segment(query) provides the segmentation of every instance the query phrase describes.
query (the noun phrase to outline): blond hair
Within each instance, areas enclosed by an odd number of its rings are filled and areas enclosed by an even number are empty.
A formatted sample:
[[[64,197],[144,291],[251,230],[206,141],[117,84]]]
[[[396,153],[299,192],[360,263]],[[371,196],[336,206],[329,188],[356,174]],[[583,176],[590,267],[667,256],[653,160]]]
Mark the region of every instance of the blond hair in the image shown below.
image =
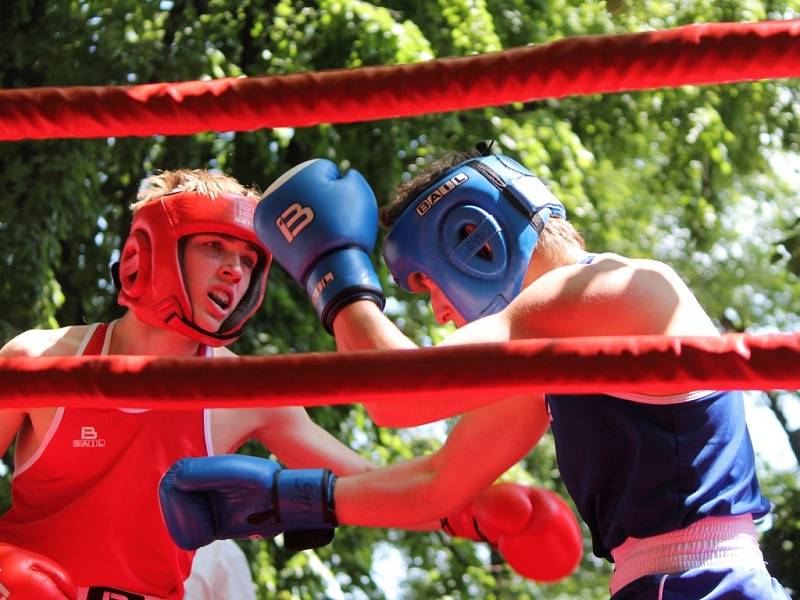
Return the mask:
[[[129,206],[134,213],[143,206],[158,198],[170,194],[181,192],[195,192],[213,199],[216,195],[226,193],[234,194],[258,200],[260,193],[257,189],[244,186],[235,179],[227,175],[198,169],[179,169],[170,171],[159,171],[147,177],[141,182],[136,201]]]

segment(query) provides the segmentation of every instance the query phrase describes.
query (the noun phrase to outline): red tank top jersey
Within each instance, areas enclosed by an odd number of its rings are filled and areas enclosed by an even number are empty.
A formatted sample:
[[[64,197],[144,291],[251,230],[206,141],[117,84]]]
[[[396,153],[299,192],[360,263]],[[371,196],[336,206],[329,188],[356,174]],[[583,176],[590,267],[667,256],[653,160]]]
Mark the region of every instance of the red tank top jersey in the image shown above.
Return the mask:
[[[213,455],[210,434],[210,410],[154,411],[114,409],[73,409],[60,407],[41,446],[25,464],[17,466],[12,483],[12,506],[0,519],[0,539],[48,556],[62,565],[72,576],[79,587],[105,586],[163,598],[183,598],[183,582],[189,575],[193,554],[177,547],[169,536],[160,513],[157,490],[161,475],[180,457]],[[105,324],[93,325],[77,355],[105,354],[111,329]]]

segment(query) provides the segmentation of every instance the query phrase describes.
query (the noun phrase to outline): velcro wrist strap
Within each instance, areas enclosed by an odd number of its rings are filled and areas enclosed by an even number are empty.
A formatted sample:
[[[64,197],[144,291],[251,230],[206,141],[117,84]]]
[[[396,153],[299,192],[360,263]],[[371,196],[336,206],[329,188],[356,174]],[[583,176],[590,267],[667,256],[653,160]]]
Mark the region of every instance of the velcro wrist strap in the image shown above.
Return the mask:
[[[327,469],[292,469],[277,471],[275,479],[275,496],[278,513],[277,518],[285,531],[296,531],[318,529],[332,529],[337,525],[333,502],[333,493],[336,477]]]
[[[326,256],[316,263],[309,273],[306,280],[306,291],[326,330],[331,334],[333,321],[337,313],[347,305],[357,300],[365,299],[375,302],[382,310],[386,300],[373,265],[368,254],[358,247],[351,247],[338,250]]]

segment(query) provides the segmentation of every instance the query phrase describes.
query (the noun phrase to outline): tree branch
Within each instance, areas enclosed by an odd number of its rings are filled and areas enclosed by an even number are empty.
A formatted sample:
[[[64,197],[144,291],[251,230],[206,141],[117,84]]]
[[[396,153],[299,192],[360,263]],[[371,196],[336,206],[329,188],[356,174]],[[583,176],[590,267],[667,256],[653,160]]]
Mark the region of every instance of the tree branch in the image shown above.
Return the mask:
[[[791,447],[797,461],[800,463],[800,429],[790,429],[786,415],[780,403],[780,393],[771,391],[766,393],[770,408],[776,417],[784,431],[786,432]],[[797,393],[794,393],[795,397],[799,397]]]

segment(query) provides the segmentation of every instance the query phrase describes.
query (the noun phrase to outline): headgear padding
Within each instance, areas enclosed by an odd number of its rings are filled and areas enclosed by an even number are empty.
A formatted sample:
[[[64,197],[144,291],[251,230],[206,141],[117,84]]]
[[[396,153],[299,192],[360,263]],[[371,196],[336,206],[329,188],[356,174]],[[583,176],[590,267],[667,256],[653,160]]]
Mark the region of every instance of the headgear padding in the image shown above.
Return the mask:
[[[404,210],[385,239],[383,249],[385,261],[400,286],[410,291],[408,280],[411,273],[420,272],[430,277],[467,321],[498,312],[518,295],[533,252],[546,222],[552,216],[567,218],[564,207],[541,182],[524,167],[509,157],[496,155],[470,159],[450,169],[436,182],[417,195]]]
[[[123,248],[119,265],[119,276],[121,288],[118,299],[119,304],[130,308],[139,319],[151,325],[173,330],[201,343],[213,346],[221,346],[230,343],[239,337],[246,322],[260,306],[264,296],[267,272],[271,261],[271,255],[256,236],[253,225],[253,216],[257,201],[243,196],[222,194],[212,197],[192,192],[182,192],[163,196],[141,207],[134,215],[129,236]],[[252,273],[249,287],[238,305],[215,333],[202,329],[195,324],[181,266],[183,243],[187,237],[196,234],[226,234],[251,243],[258,251],[258,259]]]

